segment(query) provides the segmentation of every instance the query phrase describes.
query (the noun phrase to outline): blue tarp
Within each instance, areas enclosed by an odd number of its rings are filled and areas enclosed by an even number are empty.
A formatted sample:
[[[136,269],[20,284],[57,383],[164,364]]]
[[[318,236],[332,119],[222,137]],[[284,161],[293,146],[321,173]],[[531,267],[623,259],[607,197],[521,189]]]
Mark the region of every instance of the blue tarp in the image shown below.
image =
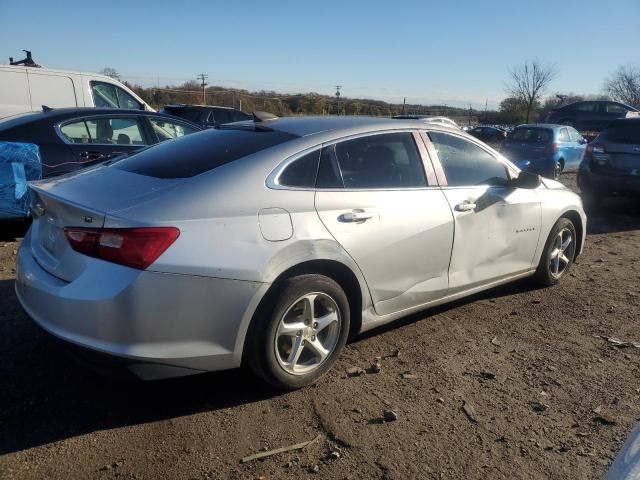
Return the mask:
[[[42,175],[42,166],[38,146],[30,143],[0,142],[0,219],[21,218],[29,216],[29,197],[27,185],[27,181],[40,179]]]

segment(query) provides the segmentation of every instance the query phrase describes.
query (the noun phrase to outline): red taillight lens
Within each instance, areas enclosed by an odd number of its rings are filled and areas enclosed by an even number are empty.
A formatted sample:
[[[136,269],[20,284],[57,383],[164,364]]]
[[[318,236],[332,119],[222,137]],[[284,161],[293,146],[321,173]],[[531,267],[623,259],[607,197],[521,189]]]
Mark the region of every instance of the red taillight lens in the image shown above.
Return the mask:
[[[592,165],[604,165],[609,161],[609,156],[606,152],[604,145],[594,144],[589,143],[587,146],[585,152],[585,157],[591,159]]]
[[[107,261],[139,269],[146,269],[180,236],[180,230],[174,227],[111,228],[97,229],[78,227],[66,227],[64,231],[67,239],[72,248],[80,253]]]
[[[558,150],[558,146],[556,143],[552,143],[547,145],[547,153],[556,153]]]

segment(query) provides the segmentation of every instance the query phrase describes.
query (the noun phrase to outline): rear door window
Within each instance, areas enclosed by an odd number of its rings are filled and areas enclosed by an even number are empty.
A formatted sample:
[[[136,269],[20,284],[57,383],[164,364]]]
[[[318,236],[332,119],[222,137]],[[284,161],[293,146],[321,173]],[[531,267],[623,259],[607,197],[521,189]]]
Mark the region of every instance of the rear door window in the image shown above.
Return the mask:
[[[606,113],[613,114],[625,115],[627,113],[628,109],[621,105],[616,103],[606,103],[604,105],[606,109]]]
[[[324,169],[321,181],[325,181],[324,175],[331,176],[337,164],[344,189],[376,189],[426,187],[427,183],[421,158],[411,132],[393,133],[372,135],[336,143],[323,148],[322,156],[328,165]]]
[[[170,142],[165,142],[137,153],[114,164],[115,168],[142,175],[160,178],[188,178],[211,170],[217,167],[285,142],[298,138],[298,136],[290,133],[271,130],[259,130],[239,128],[221,128],[208,130],[176,139]]]
[[[483,185],[498,186],[505,186],[509,180],[508,172],[505,166],[483,149],[463,138],[445,133],[431,131],[429,136],[437,152],[438,157],[445,173],[449,186],[479,186]]]
[[[567,128],[561,128],[559,132],[558,139],[559,142],[567,142],[567,143],[571,141]]]
[[[92,118],[86,119],[86,123],[90,138],[90,143],[108,145],[112,144],[127,145],[139,145],[141,146],[146,144],[140,123],[136,118],[118,118],[102,117],[100,118]]]

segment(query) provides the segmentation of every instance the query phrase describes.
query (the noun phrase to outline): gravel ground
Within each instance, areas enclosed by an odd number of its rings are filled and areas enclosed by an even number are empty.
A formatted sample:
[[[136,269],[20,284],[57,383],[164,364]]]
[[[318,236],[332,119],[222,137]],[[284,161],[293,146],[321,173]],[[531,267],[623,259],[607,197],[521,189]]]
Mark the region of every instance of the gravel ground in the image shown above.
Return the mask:
[[[334,370],[315,386],[284,395],[270,390],[245,371],[231,371],[160,382],[129,382],[101,377],[70,360],[57,343],[40,333],[20,310],[13,291],[15,251],[20,241],[0,240],[0,479],[147,478],[296,479],[300,478],[401,479],[600,479],[640,415],[640,348],[617,348],[603,336],[640,341],[640,207],[636,201],[613,199],[591,216],[586,251],[561,285],[540,290],[526,280],[411,317],[367,335],[348,345]],[[239,459],[249,454],[310,440],[322,436],[304,449],[242,464]],[[381,372],[352,377],[345,373],[351,367],[368,368],[376,357],[381,357]],[[386,409],[398,413],[395,421],[382,421]],[[563,181],[574,186],[575,176],[564,175]]]

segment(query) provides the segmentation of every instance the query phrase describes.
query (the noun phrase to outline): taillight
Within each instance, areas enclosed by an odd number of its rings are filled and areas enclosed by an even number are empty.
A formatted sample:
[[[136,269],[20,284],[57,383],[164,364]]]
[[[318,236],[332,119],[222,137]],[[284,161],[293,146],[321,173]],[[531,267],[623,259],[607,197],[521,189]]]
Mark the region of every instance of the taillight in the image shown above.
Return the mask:
[[[180,230],[174,227],[109,228],[102,228],[98,229],[79,227],[67,227],[63,230],[70,245],[77,252],[107,261],[143,270],[152,264],[180,235]]]
[[[604,146],[597,144],[588,144],[585,150],[585,157],[591,158],[591,163],[597,165],[601,166],[605,165],[608,161],[609,157]]]
[[[557,152],[558,150],[558,145],[555,143],[550,143],[552,144],[548,144],[546,148],[547,152],[552,154]]]

